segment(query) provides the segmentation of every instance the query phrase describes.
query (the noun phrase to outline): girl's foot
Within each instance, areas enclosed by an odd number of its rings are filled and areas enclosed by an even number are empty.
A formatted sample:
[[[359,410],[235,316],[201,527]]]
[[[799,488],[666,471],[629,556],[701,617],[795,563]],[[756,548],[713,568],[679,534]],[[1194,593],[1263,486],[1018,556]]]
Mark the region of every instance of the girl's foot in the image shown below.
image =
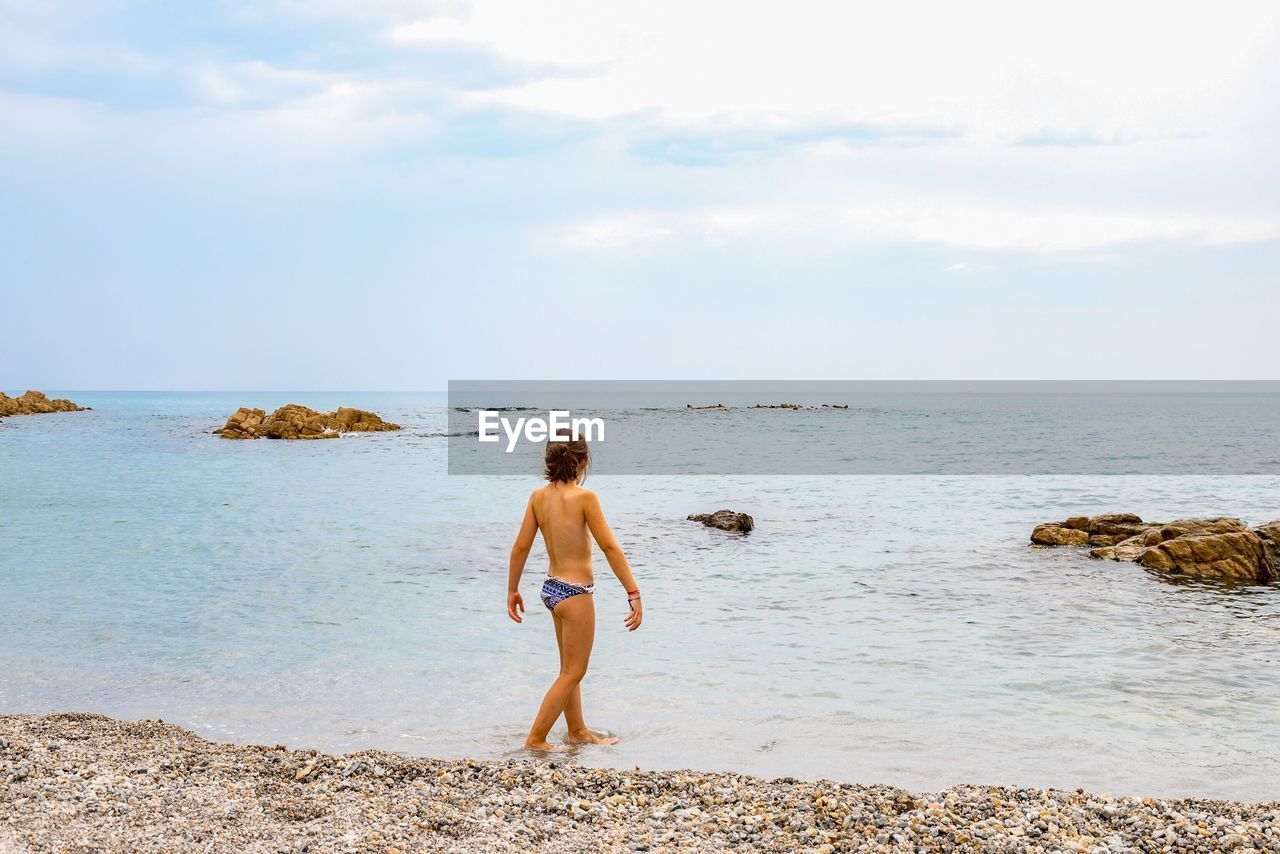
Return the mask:
[[[527,739],[524,744],[524,749],[548,752],[558,752],[567,749],[562,745],[553,745],[544,740],[535,742]]]
[[[585,729],[574,731],[570,731],[567,739],[569,744],[593,744],[610,745],[618,743],[619,739],[616,737],[599,735],[592,731],[584,728]]]

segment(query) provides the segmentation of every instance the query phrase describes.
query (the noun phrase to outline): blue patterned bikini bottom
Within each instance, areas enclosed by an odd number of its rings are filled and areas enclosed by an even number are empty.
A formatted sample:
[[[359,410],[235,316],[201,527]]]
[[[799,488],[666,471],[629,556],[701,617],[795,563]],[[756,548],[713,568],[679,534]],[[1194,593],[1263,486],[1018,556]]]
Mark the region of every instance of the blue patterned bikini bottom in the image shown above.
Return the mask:
[[[548,576],[541,589],[541,597],[544,604],[548,609],[553,611],[556,606],[567,599],[580,594],[594,594],[594,584],[584,585],[575,584],[553,576]]]

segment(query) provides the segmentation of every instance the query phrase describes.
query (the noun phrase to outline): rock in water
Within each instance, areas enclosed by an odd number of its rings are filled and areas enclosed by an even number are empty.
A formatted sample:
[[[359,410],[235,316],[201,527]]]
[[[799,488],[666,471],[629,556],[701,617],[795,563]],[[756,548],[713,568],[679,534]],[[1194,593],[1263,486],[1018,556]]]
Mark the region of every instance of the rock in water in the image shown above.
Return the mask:
[[[297,404],[286,404],[267,416],[263,409],[240,408],[229,418],[224,427],[213,432],[228,439],[254,439],[263,437],[275,439],[296,440],[324,439],[337,438],[341,432],[374,432],[400,430],[400,425],[387,422],[375,413],[343,406],[335,412],[325,414]]]
[[[1110,546],[1142,532],[1151,527],[1151,523],[1145,523],[1136,514],[1104,514],[1092,517],[1075,516],[1061,522],[1051,522],[1037,525],[1031,535],[1031,542],[1036,545],[1047,546]]]
[[[80,406],[69,400],[63,399],[49,399],[42,391],[28,390],[24,394],[14,398],[0,392],[0,417],[19,415],[43,414],[59,412],[85,411],[90,408]]]
[[[1091,557],[1116,560],[1135,561],[1143,551],[1164,541],[1183,536],[1247,531],[1247,527],[1239,518],[1190,519],[1178,520],[1166,524],[1151,527],[1141,533],[1123,540],[1114,545],[1093,549],[1090,553]]]
[[[399,430],[401,426],[386,422],[377,414],[367,411],[346,407],[340,407],[331,417],[331,423],[338,432],[375,432],[395,430]]]
[[[1068,545],[1073,546],[1083,546],[1089,544],[1089,535],[1087,531],[1057,523],[1047,523],[1036,526],[1030,537],[1032,543],[1037,545],[1052,546]]]
[[[334,414],[318,412],[297,404],[287,404],[274,411],[262,424],[262,434],[268,438],[289,440],[308,439],[336,438],[338,434],[336,429],[330,429],[330,420]]]
[[[1276,568],[1272,563],[1262,537],[1257,532],[1246,530],[1233,532],[1187,535],[1166,540],[1143,551],[1137,558],[1138,563],[1149,568],[1203,578],[1215,578],[1257,582],[1268,582],[1276,578]]]
[[[1080,516],[1036,526],[1031,535],[1032,544],[1040,546],[1096,546],[1089,553],[1091,557],[1121,561],[1133,561],[1152,569],[1195,577],[1267,583],[1280,576],[1280,521],[1268,523],[1252,530],[1240,519],[1232,517],[1176,520],[1168,523],[1145,523],[1135,514],[1107,514],[1088,518]]]
[[[241,407],[229,418],[223,428],[214,431],[215,434],[230,439],[255,439],[261,437],[261,426],[266,413],[261,409]]]
[[[1140,534],[1121,541],[1114,545],[1095,548],[1090,551],[1090,557],[1101,559],[1106,559],[1118,561],[1133,561],[1152,544],[1146,542],[1146,536]]]
[[[1254,529],[1261,539],[1266,556],[1278,578],[1280,578],[1280,519],[1262,525]]]
[[[748,533],[755,527],[753,518],[748,514],[722,509],[710,514],[692,514],[688,516],[688,520],[701,522],[705,525],[727,531],[734,532]]]

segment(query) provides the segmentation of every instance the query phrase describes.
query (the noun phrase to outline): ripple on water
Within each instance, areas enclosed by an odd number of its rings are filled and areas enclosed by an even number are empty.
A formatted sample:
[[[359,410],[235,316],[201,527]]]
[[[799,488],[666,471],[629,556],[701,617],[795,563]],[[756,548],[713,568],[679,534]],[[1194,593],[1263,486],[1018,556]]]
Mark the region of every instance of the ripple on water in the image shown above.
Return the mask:
[[[1280,479],[1272,477],[592,478],[645,589],[646,625],[634,635],[620,629],[625,604],[602,563],[593,668],[583,687],[589,724],[622,737],[614,749],[580,749],[569,762],[716,769],[897,784],[924,791],[971,781],[1161,794],[1269,798],[1280,775],[1280,693],[1274,690],[1274,651],[1280,638],[1280,589],[1171,579],[1131,565],[1024,547],[1032,524],[1072,512],[1129,508],[1152,519],[1233,513],[1255,523],[1280,516]],[[202,432],[246,400],[181,396],[95,400],[92,430],[5,431],[0,468],[25,486],[22,494],[0,496],[0,525],[9,558],[0,585],[0,708],[28,712],[79,709],[188,723],[212,737],[347,750],[378,746],[444,756],[504,757],[519,743],[557,664],[549,616],[534,606],[519,627],[505,617],[505,557],[530,481],[444,475],[443,411],[398,396],[350,400],[406,424],[407,434],[301,445],[221,442]],[[684,520],[685,514],[726,506],[751,512],[760,528],[748,537],[730,536]],[[530,560],[530,576],[540,575],[546,557],[539,546]]]

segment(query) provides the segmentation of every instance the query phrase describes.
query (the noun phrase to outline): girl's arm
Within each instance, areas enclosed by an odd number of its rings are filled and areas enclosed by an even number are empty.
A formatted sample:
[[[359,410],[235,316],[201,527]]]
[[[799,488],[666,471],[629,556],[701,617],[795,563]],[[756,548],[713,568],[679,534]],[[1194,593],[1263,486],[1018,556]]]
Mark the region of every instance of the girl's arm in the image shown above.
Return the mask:
[[[523,520],[510,554],[509,561],[508,596],[508,614],[517,624],[522,622],[521,614],[524,610],[524,603],[519,591],[519,583],[537,531],[537,523],[533,509],[531,496],[526,508]]]
[[[593,492],[587,491],[585,509],[586,520],[590,531],[597,544],[605,555],[612,570],[628,594],[628,600],[631,607],[627,617],[624,621],[629,631],[634,631],[642,622],[642,606],[636,582],[623,551],[605,519],[599,497]]]

